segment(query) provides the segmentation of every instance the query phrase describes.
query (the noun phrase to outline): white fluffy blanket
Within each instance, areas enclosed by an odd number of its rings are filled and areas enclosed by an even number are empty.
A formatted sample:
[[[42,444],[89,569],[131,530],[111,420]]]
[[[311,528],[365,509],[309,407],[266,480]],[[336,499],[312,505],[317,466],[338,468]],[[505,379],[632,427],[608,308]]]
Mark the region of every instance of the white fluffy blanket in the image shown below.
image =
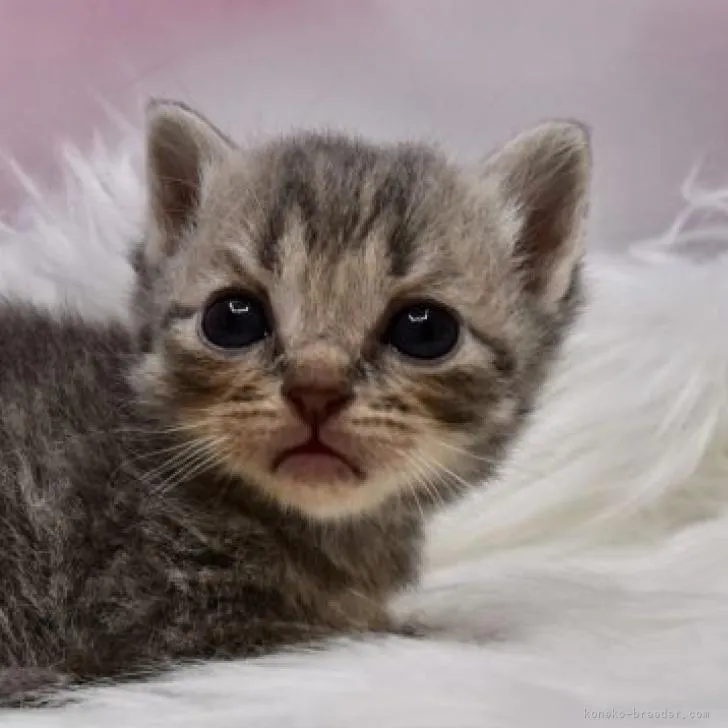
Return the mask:
[[[728,196],[702,194],[691,205],[713,211],[713,221],[689,233],[690,223],[670,232],[662,243],[642,244],[620,258],[591,256],[591,307],[577,329],[539,413],[503,475],[432,525],[424,585],[396,606],[431,624],[434,634],[427,640],[374,639],[360,643],[336,643],[323,653],[294,652],[259,660],[186,669],[151,683],[83,689],[69,706],[0,715],[0,724],[11,727],[224,728],[569,728],[612,719],[618,726],[728,726],[728,433],[728,253],[728,229],[714,226],[728,205]],[[20,224],[0,232],[0,290],[18,292],[55,306],[65,300],[94,316],[118,315],[130,274],[122,253],[139,232],[142,192],[134,143],[112,154],[99,147],[89,158],[68,155],[64,193],[54,198],[29,188],[30,201]],[[694,245],[701,236],[714,244],[710,256],[677,254],[672,248],[676,238]]]

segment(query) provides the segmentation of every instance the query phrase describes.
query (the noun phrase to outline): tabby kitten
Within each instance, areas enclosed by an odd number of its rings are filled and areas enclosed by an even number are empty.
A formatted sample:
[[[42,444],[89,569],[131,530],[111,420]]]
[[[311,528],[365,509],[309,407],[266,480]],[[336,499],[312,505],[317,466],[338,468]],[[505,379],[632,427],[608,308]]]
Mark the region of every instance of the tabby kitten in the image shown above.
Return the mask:
[[[133,301],[133,326],[89,324],[73,313],[51,314],[11,300],[0,305],[0,689],[8,700],[53,682],[135,674],[182,659],[249,655],[338,633],[390,629],[385,600],[416,578],[423,514],[494,472],[530,408],[579,301],[578,271],[590,165],[587,135],[581,125],[548,123],[516,138],[475,169],[460,169],[426,146],[378,145],[333,134],[296,134],[250,150],[238,147],[194,111],[173,102],[153,102],[148,113],[149,225],[136,257],[138,281]]]

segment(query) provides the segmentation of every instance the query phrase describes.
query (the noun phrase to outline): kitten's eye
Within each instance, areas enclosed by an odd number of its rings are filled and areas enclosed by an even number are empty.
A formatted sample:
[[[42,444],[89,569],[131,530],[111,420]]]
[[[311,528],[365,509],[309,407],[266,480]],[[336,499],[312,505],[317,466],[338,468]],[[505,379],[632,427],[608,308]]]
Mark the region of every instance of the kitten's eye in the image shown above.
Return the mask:
[[[397,312],[391,320],[385,335],[385,342],[404,355],[419,360],[432,360],[440,358],[451,352],[458,342],[460,326],[454,315],[440,305],[429,302],[411,304]]]
[[[269,336],[270,328],[264,305],[257,298],[245,293],[230,292],[212,300],[204,311],[201,324],[201,331],[206,340],[214,346],[225,349],[243,349]]]

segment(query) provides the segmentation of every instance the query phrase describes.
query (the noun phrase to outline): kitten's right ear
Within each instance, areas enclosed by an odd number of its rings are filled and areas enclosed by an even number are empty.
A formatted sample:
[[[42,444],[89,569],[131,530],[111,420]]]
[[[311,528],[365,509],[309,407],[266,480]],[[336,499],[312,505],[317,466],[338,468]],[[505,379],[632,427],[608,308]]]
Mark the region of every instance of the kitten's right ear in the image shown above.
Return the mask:
[[[163,100],[153,100],[148,103],[146,112],[147,122],[146,144],[147,166],[151,220],[161,253],[171,253],[184,231],[192,226],[200,202],[203,183],[206,175],[236,147],[228,138],[201,115],[181,103]]]

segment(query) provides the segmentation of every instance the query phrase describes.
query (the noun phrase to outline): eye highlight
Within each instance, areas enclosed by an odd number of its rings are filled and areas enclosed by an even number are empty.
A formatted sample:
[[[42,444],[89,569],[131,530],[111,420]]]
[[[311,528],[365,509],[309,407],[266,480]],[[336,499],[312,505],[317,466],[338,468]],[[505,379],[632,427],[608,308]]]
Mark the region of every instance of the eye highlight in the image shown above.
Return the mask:
[[[265,306],[258,298],[247,293],[232,291],[215,296],[207,305],[202,315],[200,331],[207,343],[219,348],[229,350],[239,350],[250,346],[266,338],[272,332]]]
[[[406,357],[419,360],[434,360],[442,358],[451,352],[458,342],[460,334],[460,324],[456,317],[443,306],[429,301],[422,301],[409,304],[394,314],[389,323],[384,336],[385,343]]]

